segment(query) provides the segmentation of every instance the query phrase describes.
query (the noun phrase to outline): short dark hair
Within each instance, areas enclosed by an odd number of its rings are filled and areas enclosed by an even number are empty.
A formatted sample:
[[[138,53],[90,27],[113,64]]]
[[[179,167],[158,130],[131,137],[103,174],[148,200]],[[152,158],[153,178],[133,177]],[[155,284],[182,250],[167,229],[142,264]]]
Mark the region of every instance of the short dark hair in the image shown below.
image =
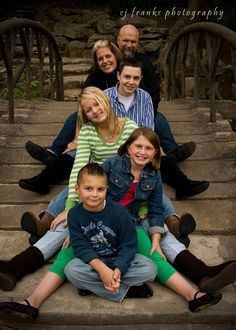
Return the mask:
[[[106,172],[105,171],[98,163],[92,162],[90,163],[89,163],[84,166],[79,170],[77,178],[77,183],[79,183],[79,182],[83,176],[84,175],[86,174],[95,176],[99,176],[103,177],[108,181]]]
[[[123,58],[121,62],[119,63],[118,68],[118,72],[121,73],[125,66],[127,66],[139,68],[141,69],[141,73],[142,73],[143,67],[142,63],[134,57],[132,55],[131,57],[127,57]]]

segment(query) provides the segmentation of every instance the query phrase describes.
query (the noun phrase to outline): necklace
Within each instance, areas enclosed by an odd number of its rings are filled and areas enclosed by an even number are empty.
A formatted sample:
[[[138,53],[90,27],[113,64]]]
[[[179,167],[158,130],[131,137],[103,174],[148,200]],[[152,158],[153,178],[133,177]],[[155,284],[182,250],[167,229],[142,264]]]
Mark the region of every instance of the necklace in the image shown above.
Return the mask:
[[[134,177],[134,180],[137,181],[138,181],[141,175],[141,171],[134,171],[132,170],[131,172]]]

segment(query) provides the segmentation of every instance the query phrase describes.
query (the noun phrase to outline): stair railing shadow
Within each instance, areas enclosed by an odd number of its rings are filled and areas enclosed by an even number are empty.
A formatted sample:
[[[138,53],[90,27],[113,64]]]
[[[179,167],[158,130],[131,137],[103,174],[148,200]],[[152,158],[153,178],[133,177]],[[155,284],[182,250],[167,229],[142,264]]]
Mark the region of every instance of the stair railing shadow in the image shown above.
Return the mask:
[[[188,25],[184,28],[171,39],[165,55],[164,92],[165,99],[168,100],[179,98],[184,99],[189,96],[189,91],[187,91],[189,81],[185,77],[191,77],[193,82],[193,91],[191,96],[196,106],[202,97],[201,94],[202,83],[204,78],[207,87],[207,91],[205,96],[208,100],[210,111],[210,122],[216,123],[216,113],[218,106],[216,106],[216,100],[222,101],[224,106],[228,103],[223,101],[224,97],[221,94],[219,87],[219,78],[224,70],[229,70],[231,77],[231,91],[228,90],[229,101],[231,101],[228,113],[227,112],[228,119],[236,119],[236,104],[232,106],[233,101],[232,85],[236,83],[236,33],[223,25],[207,22],[201,22]]]
[[[14,91],[20,79],[24,74],[25,80],[22,85],[25,84],[23,96],[27,99],[31,99],[32,89],[34,86],[35,81],[33,75],[33,68],[36,69],[38,80],[38,91],[39,97],[45,97],[45,84],[48,83],[48,95],[51,99],[64,100],[63,71],[62,59],[55,39],[51,32],[40,24],[32,20],[23,18],[11,18],[0,23],[0,57],[2,58],[6,68],[7,80],[7,88],[4,96],[8,101],[9,123],[14,123]],[[49,77],[45,76],[43,68],[47,64],[49,64]],[[37,65],[32,60],[32,56],[33,54],[37,56],[38,61]],[[46,59],[45,54],[49,59],[49,63],[46,63]]]

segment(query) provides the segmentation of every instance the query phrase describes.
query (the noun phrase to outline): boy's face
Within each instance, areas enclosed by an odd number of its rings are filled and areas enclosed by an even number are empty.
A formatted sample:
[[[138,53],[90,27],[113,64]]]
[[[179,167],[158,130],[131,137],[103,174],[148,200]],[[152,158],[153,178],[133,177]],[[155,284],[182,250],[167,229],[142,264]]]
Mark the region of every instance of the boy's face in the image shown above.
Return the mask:
[[[117,77],[119,81],[118,92],[123,96],[131,96],[134,92],[139,86],[142,77],[141,72],[141,68],[137,67],[125,66],[122,71],[117,73]]]
[[[79,182],[76,187],[76,191],[79,196],[80,199],[83,203],[84,208],[89,211],[94,212],[100,211],[103,209],[104,205],[104,201],[106,197],[107,189],[107,181],[105,177],[86,174],[83,174]]]

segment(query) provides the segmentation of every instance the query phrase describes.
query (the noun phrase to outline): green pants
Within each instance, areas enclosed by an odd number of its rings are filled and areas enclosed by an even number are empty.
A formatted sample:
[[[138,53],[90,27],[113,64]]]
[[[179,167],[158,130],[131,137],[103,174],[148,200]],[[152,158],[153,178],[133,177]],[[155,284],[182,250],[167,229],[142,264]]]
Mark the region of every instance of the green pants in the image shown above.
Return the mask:
[[[63,248],[58,255],[56,259],[52,265],[49,269],[49,271],[55,273],[60,276],[63,281],[67,280],[66,279],[66,277],[64,273],[64,270],[67,264],[76,257],[73,249],[70,245],[68,248]]]
[[[152,247],[152,244],[150,238],[146,232],[142,227],[136,227],[136,231],[138,239],[138,246],[137,253],[141,254],[149,258],[154,262],[157,267],[157,279],[164,285],[167,281],[176,271],[156,250],[152,255],[153,256],[149,256],[149,253]]]
[[[148,235],[145,230],[141,227],[136,227],[136,229],[138,240],[138,246],[137,253],[141,254],[148,257],[156,264],[157,268],[157,277],[159,281],[164,285],[167,281],[176,271],[158,252],[154,252],[150,257],[149,253],[151,249],[151,241]],[[66,279],[64,272],[65,267],[70,261],[76,257],[74,253],[73,249],[70,245],[70,247],[61,250],[57,257],[55,261],[49,269],[49,271],[55,273],[60,276],[63,281]]]

